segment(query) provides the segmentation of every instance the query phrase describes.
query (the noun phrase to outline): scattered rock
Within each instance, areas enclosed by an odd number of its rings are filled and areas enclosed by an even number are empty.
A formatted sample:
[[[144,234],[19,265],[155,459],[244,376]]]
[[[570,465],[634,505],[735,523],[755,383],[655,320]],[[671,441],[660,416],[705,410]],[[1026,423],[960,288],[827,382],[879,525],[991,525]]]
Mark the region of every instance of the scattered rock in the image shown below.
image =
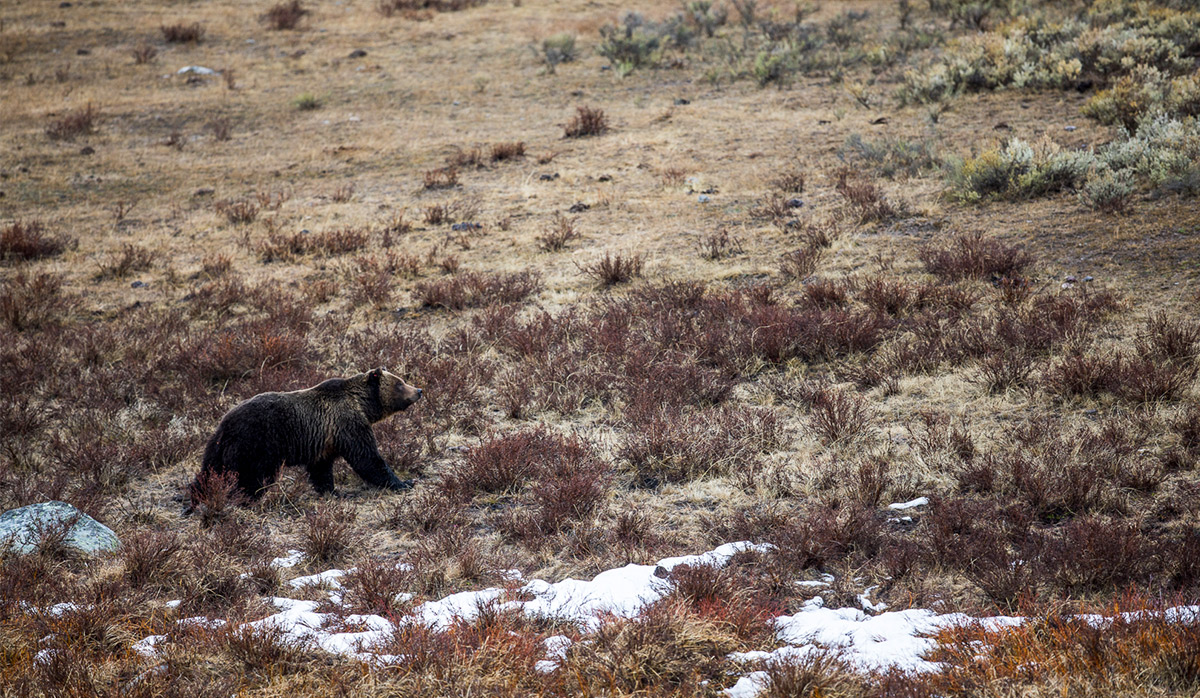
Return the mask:
[[[131,288],[137,289],[140,288],[145,288],[149,285],[140,280],[136,280],[131,283]]]
[[[557,179],[560,177],[559,173],[548,174],[544,173],[539,176],[539,181],[552,181]]]
[[[460,223],[456,223],[451,226],[453,231],[466,231],[481,230],[483,226],[481,224],[473,222],[462,222]]]
[[[1065,126],[1065,130],[1069,132],[1071,132],[1075,131],[1077,127],[1073,125],[1067,125],[1069,126]]]
[[[215,191],[213,188],[206,187],[202,187],[194,191],[193,196],[196,197],[201,197],[210,196],[214,195]]]
[[[605,174],[599,176],[597,181],[602,182],[611,182],[613,178],[611,175]]]
[[[674,100],[674,105],[681,106],[689,105],[691,100],[684,98],[678,98]]]
[[[86,56],[91,54],[90,50],[86,48],[80,48],[76,50],[76,55],[82,56]]]
[[[348,57],[352,59],[356,58],[360,58],[364,57],[368,55],[366,51],[362,49],[356,49],[350,53]]]
[[[787,201],[787,207],[793,209],[800,208],[804,206],[804,200],[797,198],[792,198]]]
[[[568,208],[568,212],[573,213],[578,213],[586,211],[590,209],[590,205],[583,202],[577,202]]]
[[[45,534],[55,532],[59,527],[66,528],[66,533],[61,540],[63,545],[90,555],[118,550],[121,544],[113,531],[68,503],[57,501],[50,501],[10,510],[0,515],[0,545],[19,554],[27,554],[37,550]]]
[[[176,75],[188,74],[209,76],[217,74],[217,71],[203,66],[186,66],[176,71]]]
[[[80,155],[93,155],[95,152],[94,148],[90,146],[84,146],[80,151]]]
[[[698,196],[698,203],[707,203],[711,201],[711,199],[708,195],[702,194]]]
[[[888,124],[889,120],[888,117],[879,117],[869,122],[872,125],[883,125]]]

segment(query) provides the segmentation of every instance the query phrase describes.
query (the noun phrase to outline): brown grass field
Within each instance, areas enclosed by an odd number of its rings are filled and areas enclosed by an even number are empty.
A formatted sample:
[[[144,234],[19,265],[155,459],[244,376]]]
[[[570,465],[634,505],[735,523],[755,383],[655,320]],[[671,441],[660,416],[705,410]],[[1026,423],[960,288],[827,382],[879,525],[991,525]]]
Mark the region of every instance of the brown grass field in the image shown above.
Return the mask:
[[[421,0],[266,2],[5,2],[0,14],[0,508],[64,499],[113,528],[125,544],[120,554],[83,560],[48,539],[39,554],[0,554],[0,695],[494,695],[715,696],[751,670],[728,653],[779,647],[768,622],[815,595],[792,582],[834,575],[825,606],[852,606],[866,587],[890,608],[1030,617],[1016,630],[952,629],[937,634],[942,673],[862,672],[835,656],[768,668],[771,696],[1200,696],[1200,624],[1147,615],[1100,631],[1072,617],[1200,603],[1200,8],[1194,0],[1051,2],[1005,0],[653,3]],[[403,617],[422,601],[506,583],[505,569],[553,582],[741,540],[774,543],[774,552],[740,554],[727,568],[672,571],[673,592],[635,619],[610,619],[592,636],[566,622],[495,611],[443,630],[407,626],[386,648],[406,660],[382,668],[235,626],[265,616],[292,576],[354,566],[339,613]],[[398,495],[370,489],[339,464],[336,496],[316,496],[300,469],[287,469],[261,500],[245,507],[212,490],[198,513],[184,514],[184,494],[221,414],[257,392],[297,389],[383,365],[426,391],[422,402],[374,428],[385,459],[416,488]],[[555,672],[534,672],[547,636],[579,639]],[[147,659],[130,646],[152,633],[171,637],[165,652]],[[279,570],[267,563],[294,548],[306,553],[299,567]],[[219,630],[175,624],[198,615],[235,621]],[[888,503],[931,498],[900,517]]]

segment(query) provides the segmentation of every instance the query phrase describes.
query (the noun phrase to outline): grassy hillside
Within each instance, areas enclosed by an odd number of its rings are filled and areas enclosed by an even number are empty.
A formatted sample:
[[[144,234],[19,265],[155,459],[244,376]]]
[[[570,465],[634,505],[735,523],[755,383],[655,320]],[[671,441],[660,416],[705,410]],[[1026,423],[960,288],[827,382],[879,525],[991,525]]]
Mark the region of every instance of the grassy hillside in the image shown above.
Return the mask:
[[[0,23],[0,510],[60,498],[113,527],[126,545],[114,557],[81,561],[52,543],[36,556],[0,556],[0,693],[14,694],[716,695],[753,668],[726,655],[778,647],[770,619],[799,611],[819,590],[826,607],[861,606],[860,593],[889,607],[1031,617],[1022,628],[941,631],[938,675],[864,674],[834,655],[769,667],[772,695],[1193,695],[1200,687],[1200,625],[1144,615],[1101,630],[1071,616],[1195,604],[1200,588],[1200,81],[1200,7],[1194,2],[960,0],[653,3],[439,0],[84,3],[6,3]],[[417,488],[401,495],[370,490],[339,464],[337,497],[318,497],[297,469],[250,507],[212,489],[197,514],[184,515],[183,494],[222,413],[257,392],[297,389],[383,365],[426,391],[421,403],[375,427],[385,459]],[[496,609],[448,629],[408,627],[388,640],[388,653],[409,659],[381,668],[245,629],[294,576],[354,566],[335,614],[374,613],[396,619],[452,592],[519,585],[512,576],[555,581],[743,540],[775,544],[774,550],[739,553],[727,568],[683,567],[667,575],[674,590],[635,619],[609,619],[598,632]],[[579,639],[555,672],[535,672],[546,637]],[[170,636],[167,654],[145,659],[130,645],[152,633]],[[233,621],[222,629],[175,623],[199,615]],[[305,554],[294,569],[270,564],[293,548]],[[930,503],[901,511],[887,506],[921,497]]]

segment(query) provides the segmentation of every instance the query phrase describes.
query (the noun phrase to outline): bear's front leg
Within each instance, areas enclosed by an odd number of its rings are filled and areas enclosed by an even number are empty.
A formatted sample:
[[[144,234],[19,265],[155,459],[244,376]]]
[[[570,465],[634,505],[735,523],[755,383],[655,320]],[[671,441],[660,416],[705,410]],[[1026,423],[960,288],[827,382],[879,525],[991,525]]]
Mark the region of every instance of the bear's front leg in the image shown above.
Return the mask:
[[[369,425],[364,424],[345,429],[341,433],[338,445],[339,452],[359,477],[371,486],[395,490],[406,490],[413,486],[412,481],[400,481],[388,466],[379,452],[377,444]]]
[[[310,482],[315,490],[321,494],[333,493],[335,489],[333,473],[333,463],[334,459],[328,458],[308,466],[307,471]]]

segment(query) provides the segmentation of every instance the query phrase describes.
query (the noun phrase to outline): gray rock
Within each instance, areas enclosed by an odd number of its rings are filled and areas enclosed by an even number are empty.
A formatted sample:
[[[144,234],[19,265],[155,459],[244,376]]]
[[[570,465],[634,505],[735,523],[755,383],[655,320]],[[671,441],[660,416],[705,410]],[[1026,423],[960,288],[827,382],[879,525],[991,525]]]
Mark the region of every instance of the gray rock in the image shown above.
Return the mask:
[[[18,508],[0,514],[0,544],[20,554],[29,554],[37,549],[43,533],[74,521],[63,540],[64,545],[90,555],[114,551],[120,548],[121,543],[112,530],[68,503],[57,501],[50,501]]]

